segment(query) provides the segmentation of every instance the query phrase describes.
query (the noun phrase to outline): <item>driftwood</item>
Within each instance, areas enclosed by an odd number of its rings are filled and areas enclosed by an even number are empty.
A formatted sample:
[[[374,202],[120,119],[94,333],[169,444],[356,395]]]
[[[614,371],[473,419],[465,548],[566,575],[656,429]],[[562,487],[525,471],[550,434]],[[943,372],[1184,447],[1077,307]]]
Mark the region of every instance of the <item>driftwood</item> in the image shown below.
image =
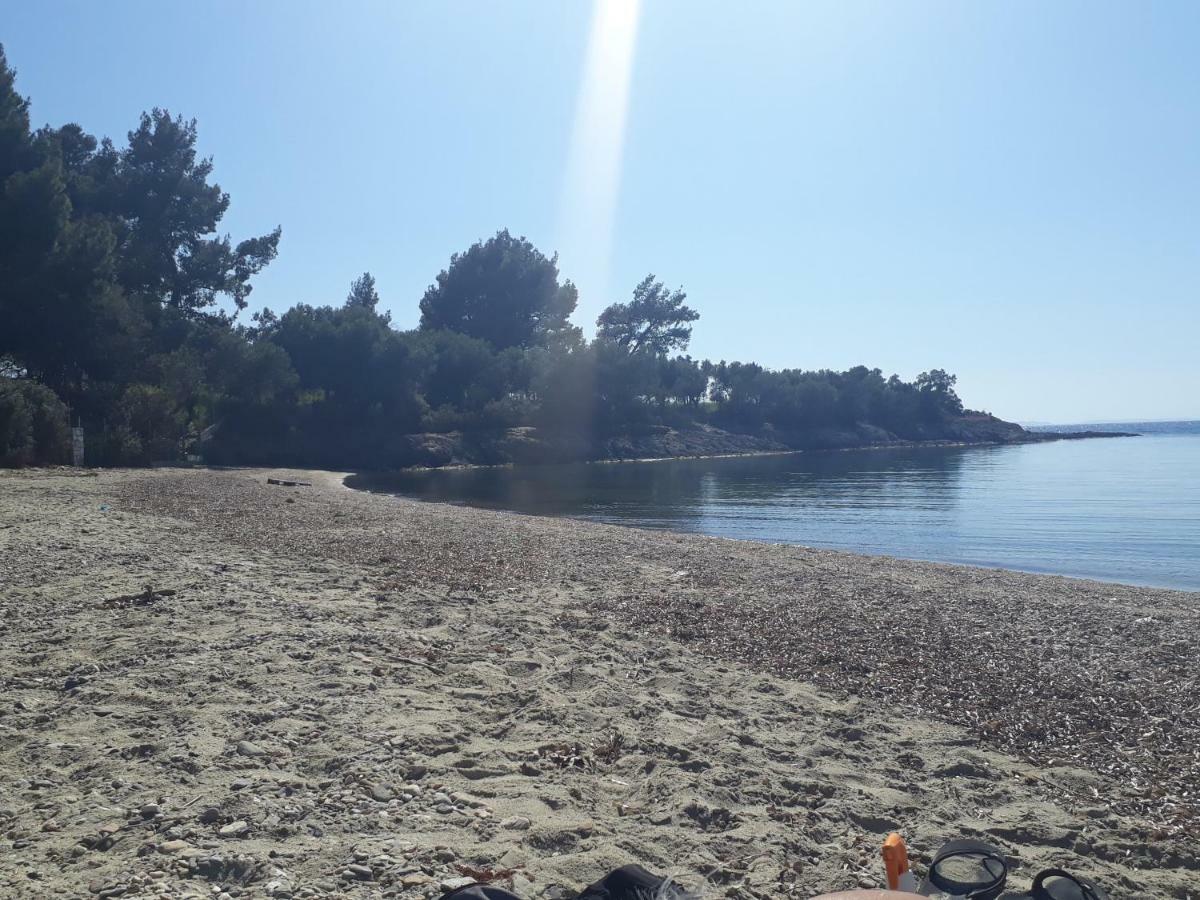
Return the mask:
[[[270,485],[286,486],[290,487],[303,486],[311,486],[311,482],[298,481],[294,480],[288,480],[273,478],[267,478],[267,483]]]

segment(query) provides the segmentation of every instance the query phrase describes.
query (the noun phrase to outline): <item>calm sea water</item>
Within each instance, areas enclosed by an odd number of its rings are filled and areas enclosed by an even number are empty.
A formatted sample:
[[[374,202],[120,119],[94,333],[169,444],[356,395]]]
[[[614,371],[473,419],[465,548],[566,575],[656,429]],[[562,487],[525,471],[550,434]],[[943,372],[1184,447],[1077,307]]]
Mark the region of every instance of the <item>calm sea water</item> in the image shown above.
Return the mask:
[[[406,473],[369,486],[427,500],[452,502],[643,527],[1057,574],[1200,591],[1200,422],[1194,428],[1175,433],[1018,446],[811,453],[726,459],[482,469]]]

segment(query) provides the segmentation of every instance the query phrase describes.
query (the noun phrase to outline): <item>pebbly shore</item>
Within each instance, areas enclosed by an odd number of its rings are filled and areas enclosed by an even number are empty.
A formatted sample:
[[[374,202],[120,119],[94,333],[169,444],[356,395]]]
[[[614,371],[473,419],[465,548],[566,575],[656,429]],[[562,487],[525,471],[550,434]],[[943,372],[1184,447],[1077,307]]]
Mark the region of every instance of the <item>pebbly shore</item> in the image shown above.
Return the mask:
[[[349,490],[335,474],[192,470],[81,473],[66,470],[0,474],[0,896],[432,897],[457,879],[492,878],[530,897],[564,897],[609,868],[632,860],[731,898],[807,897],[822,890],[880,884],[878,846],[888,830],[903,830],[919,863],[951,837],[982,836],[1011,855],[1015,888],[1042,866],[1061,865],[1103,881],[1112,896],[1195,897],[1200,831],[1200,597],[1192,594],[673,534],[420,503]],[[307,488],[267,485],[269,473],[311,482]]]

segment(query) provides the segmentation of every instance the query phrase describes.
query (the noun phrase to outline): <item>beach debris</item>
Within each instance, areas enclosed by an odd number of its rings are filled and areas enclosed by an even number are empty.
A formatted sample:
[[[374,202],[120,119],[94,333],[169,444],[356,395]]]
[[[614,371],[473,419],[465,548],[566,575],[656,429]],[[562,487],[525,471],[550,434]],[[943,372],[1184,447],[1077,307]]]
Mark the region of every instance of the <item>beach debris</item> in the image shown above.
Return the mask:
[[[576,742],[557,742],[539,747],[536,752],[536,760],[546,762],[558,768],[570,768],[584,770],[591,770],[594,766],[592,758],[586,749]]]
[[[150,605],[164,598],[175,596],[177,591],[173,589],[156,589],[148,583],[141,593],[121,595],[104,599],[100,604],[106,608],[126,608]]]
[[[596,759],[607,764],[615,763],[625,752],[625,738],[621,733],[613,731],[606,740],[596,745],[593,750],[593,754]]]
[[[458,871],[475,882],[486,883],[492,883],[503,880],[510,880],[521,868],[510,868],[468,865],[463,863],[459,863],[454,866]]]
[[[728,809],[721,807],[712,808],[697,801],[693,801],[683,807],[682,811],[686,817],[697,824],[702,831],[723,832],[731,829],[739,822],[738,817]]]
[[[269,485],[292,487],[307,487],[312,486],[311,482],[268,477],[265,482]]]

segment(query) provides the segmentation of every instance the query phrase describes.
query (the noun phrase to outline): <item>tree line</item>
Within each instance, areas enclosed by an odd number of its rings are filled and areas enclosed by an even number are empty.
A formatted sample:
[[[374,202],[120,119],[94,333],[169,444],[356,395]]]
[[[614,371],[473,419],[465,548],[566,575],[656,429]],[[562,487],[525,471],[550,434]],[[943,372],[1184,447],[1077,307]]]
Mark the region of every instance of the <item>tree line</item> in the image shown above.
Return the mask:
[[[231,199],[213,180],[213,162],[196,154],[197,123],[158,109],[143,113],[122,147],[71,124],[35,129],[0,46],[0,464],[66,462],[70,424],[84,426],[91,465],[135,465],[199,454],[209,462],[383,468],[408,462],[406,436],[417,433],[484,433],[523,427],[595,438],[670,426],[711,425],[797,443],[817,429],[872,427],[909,439],[929,436],[938,424],[963,414],[953,376],[936,369],[908,381],[860,366],[845,372],[766,369],[754,363],[700,361],[685,355],[698,314],[684,293],[649,274],[624,301],[602,311],[591,341],[571,321],[579,292],[559,271],[557,259],[505,229],[453,255],[420,300],[420,327],[407,332],[393,328],[369,272],[351,282],[347,296],[325,306],[296,305],[278,315],[267,308],[243,321],[254,276],[277,256],[281,229],[235,242],[217,232]]]

